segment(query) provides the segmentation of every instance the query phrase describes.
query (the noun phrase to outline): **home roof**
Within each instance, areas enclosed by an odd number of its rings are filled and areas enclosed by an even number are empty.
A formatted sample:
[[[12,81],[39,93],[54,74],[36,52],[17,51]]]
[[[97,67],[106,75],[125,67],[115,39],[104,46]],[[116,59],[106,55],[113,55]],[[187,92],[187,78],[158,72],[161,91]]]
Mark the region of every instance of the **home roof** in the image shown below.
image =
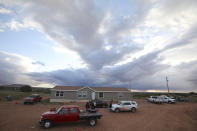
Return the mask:
[[[114,87],[87,87],[95,91],[113,91],[111,92],[116,91],[130,91],[126,88],[122,88]],[[52,89],[59,90],[63,90],[72,91],[70,90],[75,91],[76,91],[86,87],[87,86],[56,86]]]

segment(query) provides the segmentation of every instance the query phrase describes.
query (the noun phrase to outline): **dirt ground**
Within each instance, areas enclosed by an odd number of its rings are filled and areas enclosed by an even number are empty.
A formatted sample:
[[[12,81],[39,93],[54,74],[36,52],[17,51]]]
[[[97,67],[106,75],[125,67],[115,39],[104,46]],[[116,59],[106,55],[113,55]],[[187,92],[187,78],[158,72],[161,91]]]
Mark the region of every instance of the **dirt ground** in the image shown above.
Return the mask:
[[[127,112],[117,113],[109,112],[108,109],[97,109],[104,115],[101,119],[97,121],[97,125],[94,127],[90,127],[86,121],[75,122],[55,125],[49,130],[54,131],[132,131],[130,130],[137,131],[197,131],[197,103],[188,103],[166,104],[161,104],[163,105],[149,103],[144,100],[136,100],[139,106],[139,107],[136,113]],[[18,103],[17,105],[15,100],[11,102],[0,102],[0,131],[36,131],[43,130],[38,123],[40,116],[43,112],[48,110],[53,107],[57,107],[59,105],[44,105],[39,103],[32,105],[24,105],[22,101],[17,101]],[[80,106],[84,109],[85,103],[66,103],[69,104],[76,104]]]

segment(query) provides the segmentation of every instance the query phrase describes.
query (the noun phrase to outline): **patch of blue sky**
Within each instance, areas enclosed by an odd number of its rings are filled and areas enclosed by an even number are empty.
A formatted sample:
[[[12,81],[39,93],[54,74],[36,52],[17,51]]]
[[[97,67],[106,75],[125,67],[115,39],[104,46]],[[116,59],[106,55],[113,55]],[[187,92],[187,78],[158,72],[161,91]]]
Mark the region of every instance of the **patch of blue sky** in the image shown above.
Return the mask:
[[[48,71],[61,69],[66,68],[68,64],[73,61],[70,55],[59,53],[54,51],[54,49],[52,47],[54,46],[54,42],[46,38],[45,34],[41,33],[36,30],[23,29],[19,31],[7,30],[4,32],[0,32],[0,50],[5,51],[9,53],[15,53],[24,56],[28,57],[35,61],[40,61],[44,63],[46,65],[44,66],[39,66],[41,67],[37,70],[35,71]]]
[[[124,1],[120,0],[108,0],[110,1],[103,0],[99,0],[99,2],[95,1],[96,5],[103,10],[106,10],[104,11],[108,10],[112,12],[117,16],[118,16],[122,17],[124,13],[124,16],[130,15],[134,15],[138,9],[139,9],[135,3],[133,5],[131,1],[125,0]],[[106,7],[108,8],[105,8]]]

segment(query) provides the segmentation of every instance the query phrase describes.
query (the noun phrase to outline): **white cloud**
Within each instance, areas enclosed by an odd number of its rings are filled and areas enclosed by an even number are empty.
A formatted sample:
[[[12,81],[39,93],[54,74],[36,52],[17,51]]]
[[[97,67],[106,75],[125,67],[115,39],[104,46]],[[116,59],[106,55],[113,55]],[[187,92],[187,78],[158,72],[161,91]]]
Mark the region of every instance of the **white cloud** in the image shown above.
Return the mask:
[[[2,60],[1,62],[3,62],[3,61],[7,64],[12,65],[14,67],[19,67],[15,69],[16,68],[12,68],[12,70],[13,70],[26,73],[27,72],[32,72],[36,71],[37,65],[33,63],[37,62],[33,60],[28,57],[24,56],[14,53],[9,53],[4,51],[0,51]],[[7,69],[9,69],[8,67]],[[5,67],[6,69],[6,66]]]
[[[11,14],[12,12],[12,11],[4,8],[0,8],[0,14]]]
[[[29,18],[26,18],[22,21],[24,22],[20,22],[15,19],[11,19],[9,22],[5,23],[5,24],[4,28],[6,26],[10,28],[12,30],[20,31],[22,29],[29,29],[33,30],[36,29],[38,31],[42,32],[42,29],[39,24]]]
[[[36,71],[36,68],[39,68],[39,64],[36,64],[35,61],[29,58],[18,54],[5,52],[6,51],[0,51],[0,84],[31,84],[29,85],[35,86],[43,84],[43,82],[36,81],[32,79],[28,75],[28,73],[31,73]],[[46,81],[45,84],[47,84]]]

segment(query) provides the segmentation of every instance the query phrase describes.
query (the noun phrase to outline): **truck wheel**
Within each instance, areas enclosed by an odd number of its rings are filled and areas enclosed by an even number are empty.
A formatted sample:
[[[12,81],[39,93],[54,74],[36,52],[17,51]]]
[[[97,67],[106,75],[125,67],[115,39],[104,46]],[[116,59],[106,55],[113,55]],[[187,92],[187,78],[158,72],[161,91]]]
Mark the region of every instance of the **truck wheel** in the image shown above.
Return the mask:
[[[95,126],[97,122],[98,121],[94,118],[93,118],[89,120],[89,125],[91,126]]]
[[[118,109],[115,109],[115,112],[118,113],[120,112],[120,109],[116,108]]]
[[[43,126],[43,127],[47,129],[51,127],[52,125],[52,121],[50,120],[45,120]]]
[[[134,108],[131,108],[131,112],[134,113],[136,112],[136,108],[132,107]]]
[[[171,101],[168,101],[169,104],[171,104]]]

